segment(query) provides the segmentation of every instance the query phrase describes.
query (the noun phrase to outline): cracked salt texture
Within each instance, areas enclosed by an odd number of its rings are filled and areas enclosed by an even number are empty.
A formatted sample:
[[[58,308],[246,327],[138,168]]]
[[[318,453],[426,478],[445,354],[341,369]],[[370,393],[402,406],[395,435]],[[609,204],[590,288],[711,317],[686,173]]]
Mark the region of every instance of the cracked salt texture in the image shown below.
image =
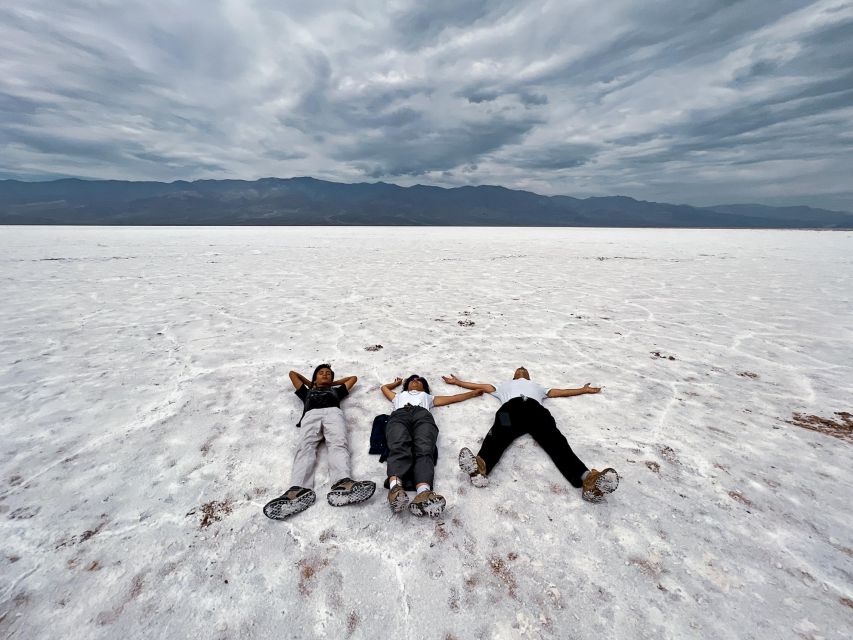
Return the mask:
[[[256,228],[72,228],[0,227],[0,540],[0,636],[14,638],[286,637],[383,638],[718,638],[849,637],[853,574],[853,522],[849,507],[853,444],[797,425],[796,414],[826,421],[851,410],[853,370],[853,236],[849,232],[544,229]],[[363,505],[334,509],[321,498],[331,485],[322,448],[317,473],[318,503],[288,522],[264,519],[261,505],[286,489],[302,411],[286,376],[291,368],[307,373],[321,360],[360,380],[343,406],[349,422],[354,477],[382,481],[384,468],[367,451],[372,417],[389,409],[378,385],[414,371],[428,377],[435,393],[455,393],[439,376],[496,383],[524,364],[547,387],[605,386],[601,394],[545,401],[577,453],[590,466],[614,466],[621,474],[619,489],[600,505],[586,504],[529,437],[520,438],[506,453],[484,489],[473,488],[455,463],[460,447],[478,448],[498,405],[488,396],[434,411],[441,432],[436,483],[449,505],[440,521],[390,515],[383,491]]]

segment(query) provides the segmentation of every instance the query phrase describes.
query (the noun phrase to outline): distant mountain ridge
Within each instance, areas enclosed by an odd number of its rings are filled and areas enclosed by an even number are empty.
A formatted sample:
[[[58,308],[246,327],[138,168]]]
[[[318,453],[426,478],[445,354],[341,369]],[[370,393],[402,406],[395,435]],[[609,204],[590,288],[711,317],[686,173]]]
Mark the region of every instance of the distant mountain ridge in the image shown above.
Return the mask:
[[[725,228],[800,228],[853,229],[853,214],[801,206],[778,207],[750,204],[738,204],[701,207],[642,201],[623,196],[596,197],[581,199],[565,196],[548,196],[497,186],[471,186],[452,188],[418,185],[406,187],[380,182],[347,184],[306,177],[289,178],[265,178],[254,181],[232,180],[209,180],[162,182],[64,179],[46,182],[0,181],[0,224],[143,225],[330,225],[531,226]]]

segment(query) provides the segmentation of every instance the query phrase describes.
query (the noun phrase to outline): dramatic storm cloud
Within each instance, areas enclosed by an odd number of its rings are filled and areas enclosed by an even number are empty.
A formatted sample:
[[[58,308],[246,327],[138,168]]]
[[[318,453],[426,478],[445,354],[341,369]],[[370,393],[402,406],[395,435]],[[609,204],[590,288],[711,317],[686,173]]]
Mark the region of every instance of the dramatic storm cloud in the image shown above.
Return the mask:
[[[735,201],[809,205],[853,210],[853,15],[853,0],[673,0],[641,2],[458,0],[283,3],[271,0],[204,0],[129,2],[32,0],[0,6],[0,177],[43,179],[62,176],[159,180],[309,175],[325,179],[445,185],[489,184],[579,196],[616,194],[701,205]]]

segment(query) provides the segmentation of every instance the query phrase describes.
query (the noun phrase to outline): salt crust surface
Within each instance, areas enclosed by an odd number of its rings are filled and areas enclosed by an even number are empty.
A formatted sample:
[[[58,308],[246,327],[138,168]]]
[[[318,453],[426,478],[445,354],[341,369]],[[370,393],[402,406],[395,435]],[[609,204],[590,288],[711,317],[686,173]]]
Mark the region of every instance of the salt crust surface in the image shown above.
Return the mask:
[[[847,232],[542,229],[298,228],[0,228],[0,638],[115,638],[850,638],[853,621],[853,518],[850,514],[853,444],[788,424],[794,411],[831,418],[853,405],[853,234]],[[545,401],[575,450],[589,466],[615,466],[623,480],[606,504],[586,504],[528,436],[507,451],[486,489],[472,488],[455,463],[459,448],[478,446],[499,404],[488,396],[434,411],[441,431],[436,486],[448,499],[447,513],[438,521],[390,514],[382,489],[365,505],[334,509],[324,502],[329,483],[322,448],[317,469],[318,504],[285,523],[261,515],[261,505],[287,488],[300,408],[286,377],[291,368],[307,373],[325,359],[360,380],[344,407],[351,428],[353,476],[382,482],[384,469],[367,451],[372,417],[389,410],[378,385],[414,371],[428,377],[436,394],[457,392],[439,379],[450,371],[469,381],[500,382],[522,363],[546,387],[605,386],[601,394]]]

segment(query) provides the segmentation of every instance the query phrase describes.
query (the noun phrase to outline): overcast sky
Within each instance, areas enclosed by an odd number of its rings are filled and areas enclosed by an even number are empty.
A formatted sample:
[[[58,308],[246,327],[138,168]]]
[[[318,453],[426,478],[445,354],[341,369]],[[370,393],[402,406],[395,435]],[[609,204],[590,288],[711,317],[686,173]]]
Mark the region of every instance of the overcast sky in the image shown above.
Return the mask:
[[[65,176],[155,180],[313,176],[330,180],[442,185],[497,184],[548,194],[613,195],[700,205],[742,202],[809,205],[853,211],[853,0],[749,0],[585,1],[458,0],[378,1],[184,0],[178,1],[14,0],[0,4],[0,178],[45,179]]]

